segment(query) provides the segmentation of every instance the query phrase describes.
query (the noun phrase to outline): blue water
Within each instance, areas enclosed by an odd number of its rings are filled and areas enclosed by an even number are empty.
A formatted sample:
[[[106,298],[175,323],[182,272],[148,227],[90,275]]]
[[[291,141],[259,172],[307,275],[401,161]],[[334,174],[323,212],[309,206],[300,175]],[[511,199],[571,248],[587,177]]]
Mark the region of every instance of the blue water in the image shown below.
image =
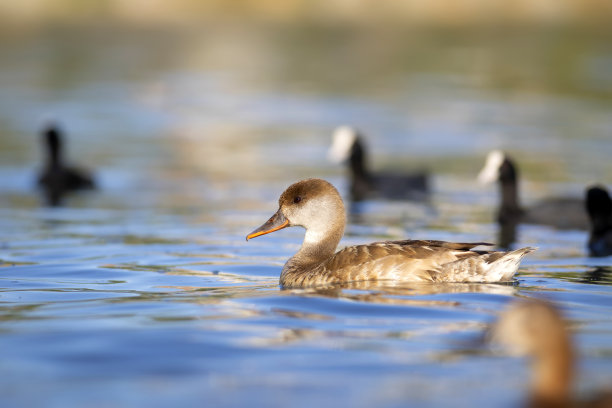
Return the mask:
[[[524,360],[494,353],[478,341],[487,325],[509,300],[518,297],[549,298],[558,304],[571,322],[579,358],[578,393],[587,394],[612,383],[612,259],[586,257],[587,231],[561,231],[534,225],[521,225],[516,246],[533,245],[540,249],[526,258],[513,285],[401,285],[394,287],[350,287],[334,290],[279,290],[278,277],[284,261],[299,248],[304,231],[292,228],[246,242],[244,237],[276,211],[276,198],[288,184],[305,177],[325,177],[346,193],[344,170],[324,159],[334,126],[344,123],[359,125],[368,136],[373,167],[403,169],[428,168],[434,175],[431,203],[365,202],[360,219],[352,218],[341,245],[407,237],[464,241],[496,241],[493,217],[497,189],[476,184],[475,177],[489,148],[509,148],[522,163],[522,199],[528,203],[553,194],[580,196],[589,181],[610,182],[612,145],[608,71],[591,70],[589,61],[612,61],[609,47],[591,47],[575,58],[585,69],[560,84],[534,81],[554,69],[532,60],[522,71],[481,70],[489,64],[506,66],[504,53],[473,38],[440,40],[435,36],[422,37],[431,46],[394,43],[358,68],[346,70],[343,54],[347,45],[366,54],[378,45],[362,34],[311,43],[307,31],[278,36],[265,31],[112,32],[71,28],[2,38],[0,132],[0,404],[7,407],[231,406],[466,406],[514,406],[524,400],[529,374]],[[45,208],[33,185],[41,160],[38,132],[40,119],[50,114],[65,125],[70,161],[95,169],[99,190],[70,196],[62,208]],[[483,66],[457,56],[481,53]],[[405,55],[421,57],[419,65]]]

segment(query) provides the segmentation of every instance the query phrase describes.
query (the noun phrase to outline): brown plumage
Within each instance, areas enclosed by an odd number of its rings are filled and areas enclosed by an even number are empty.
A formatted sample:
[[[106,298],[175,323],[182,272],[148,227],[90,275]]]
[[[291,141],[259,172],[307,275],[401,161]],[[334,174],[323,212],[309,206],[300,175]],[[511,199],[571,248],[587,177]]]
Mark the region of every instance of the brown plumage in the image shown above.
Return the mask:
[[[341,197],[331,184],[321,179],[307,179],[293,184],[283,192],[279,200],[279,209],[266,223],[248,235],[249,239],[291,226],[303,226],[306,230],[304,241],[299,251],[287,261],[281,273],[280,284],[284,287],[302,287],[358,281],[455,282],[494,282],[510,280],[517,270],[522,257],[535,249],[529,247],[509,252],[487,251],[474,251],[475,247],[489,244],[481,242],[471,243],[454,243],[441,241],[419,240],[391,241],[346,247],[335,254],[336,247],[343,235],[346,222],[345,210]]]
[[[579,400],[572,397],[571,386],[575,376],[574,347],[563,317],[556,307],[545,301],[533,299],[514,302],[501,314],[499,319],[491,328],[489,332],[489,340],[506,347],[515,354],[529,356],[531,360],[531,369],[530,390],[528,406],[536,408],[604,407],[612,407],[612,395],[610,391],[584,400]]]

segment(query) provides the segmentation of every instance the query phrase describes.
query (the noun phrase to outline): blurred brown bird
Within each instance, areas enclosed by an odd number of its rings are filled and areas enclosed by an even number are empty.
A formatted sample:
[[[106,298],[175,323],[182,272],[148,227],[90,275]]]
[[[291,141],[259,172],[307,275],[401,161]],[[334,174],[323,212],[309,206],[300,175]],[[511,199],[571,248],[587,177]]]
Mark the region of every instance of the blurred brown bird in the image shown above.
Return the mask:
[[[530,392],[528,406],[536,408],[604,407],[612,408],[612,393],[608,392],[587,400],[580,400],[573,398],[571,388],[575,375],[575,353],[571,338],[566,328],[566,324],[559,310],[550,303],[540,300],[531,299],[513,302],[500,316],[498,321],[489,329],[488,336],[490,341],[505,347],[514,354],[529,356],[531,360],[531,367]]]

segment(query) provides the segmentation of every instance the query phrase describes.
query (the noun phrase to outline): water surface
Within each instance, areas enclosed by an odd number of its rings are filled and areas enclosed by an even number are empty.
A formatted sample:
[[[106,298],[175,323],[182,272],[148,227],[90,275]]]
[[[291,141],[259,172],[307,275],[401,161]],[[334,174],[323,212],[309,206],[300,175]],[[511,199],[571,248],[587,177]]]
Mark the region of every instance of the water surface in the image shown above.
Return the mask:
[[[612,383],[612,262],[585,256],[586,231],[561,231],[534,225],[521,225],[516,246],[533,245],[540,249],[526,258],[514,285],[444,285],[352,286],[322,290],[279,290],[278,278],[283,262],[299,248],[304,231],[292,228],[247,242],[243,237],[276,211],[276,198],[287,185],[303,177],[325,177],[346,193],[344,170],[324,160],[332,129],[343,122],[360,126],[368,136],[373,167],[403,169],[428,168],[435,176],[430,203],[367,202],[350,222],[341,245],[408,237],[451,240],[496,241],[495,188],[476,185],[475,177],[489,148],[507,148],[520,160],[522,197],[528,203],[556,193],[580,197],[587,182],[610,182],[612,55],[607,34],[565,32],[465,33],[314,28],[211,28],[171,30],[58,27],[2,36],[0,121],[0,343],[2,349],[0,391],[2,406],[315,406],[513,406],[523,400],[528,379],[525,361],[489,351],[476,342],[504,304],[516,297],[547,298],[557,302],[571,321],[580,358],[577,392],[585,393]],[[52,115],[65,125],[71,161],[95,169],[100,190],[67,197],[64,207],[44,208],[33,186],[42,159],[37,132],[45,115]]]

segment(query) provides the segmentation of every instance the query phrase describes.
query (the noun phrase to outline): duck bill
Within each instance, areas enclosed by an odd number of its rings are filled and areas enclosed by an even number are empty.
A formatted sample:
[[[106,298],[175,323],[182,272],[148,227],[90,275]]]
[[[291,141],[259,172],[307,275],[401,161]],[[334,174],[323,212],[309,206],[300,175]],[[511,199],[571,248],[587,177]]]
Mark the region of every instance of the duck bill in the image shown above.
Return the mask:
[[[289,226],[289,222],[281,212],[280,209],[265,223],[261,226],[250,233],[246,238],[247,242],[250,239],[276,231],[285,228]]]
[[[480,184],[491,184],[499,179],[500,168],[504,162],[505,157],[502,151],[498,150],[494,150],[488,155],[484,166],[478,175],[478,180]]]
[[[496,169],[492,168],[489,166],[485,166],[480,172],[477,177],[478,182],[483,185],[487,185],[493,183],[499,177],[498,173],[500,172]]]

